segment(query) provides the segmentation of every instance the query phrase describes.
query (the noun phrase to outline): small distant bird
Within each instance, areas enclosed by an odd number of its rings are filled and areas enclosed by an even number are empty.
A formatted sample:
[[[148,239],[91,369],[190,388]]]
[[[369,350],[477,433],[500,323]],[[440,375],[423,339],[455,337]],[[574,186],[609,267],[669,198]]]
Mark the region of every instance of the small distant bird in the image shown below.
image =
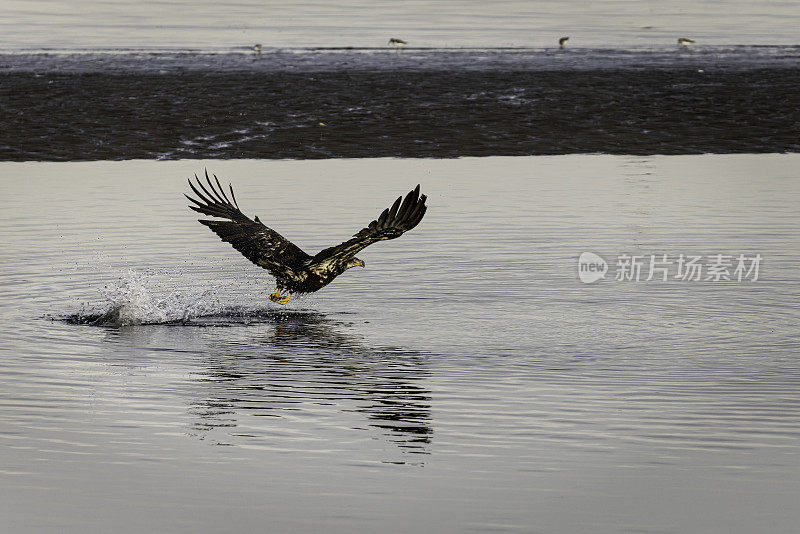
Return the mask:
[[[254,52],[257,54],[261,54],[262,52],[262,45],[260,44],[255,44],[253,47]]]
[[[390,38],[388,42],[389,45],[392,45],[398,48],[400,48],[408,44],[407,43],[407,42],[401,39],[395,38]]]
[[[565,37],[561,37],[558,42],[559,42],[560,48],[564,48],[566,43],[569,39],[569,37],[567,36]]]
[[[680,46],[687,47],[695,42],[696,41],[686,38],[680,38],[676,41]]]

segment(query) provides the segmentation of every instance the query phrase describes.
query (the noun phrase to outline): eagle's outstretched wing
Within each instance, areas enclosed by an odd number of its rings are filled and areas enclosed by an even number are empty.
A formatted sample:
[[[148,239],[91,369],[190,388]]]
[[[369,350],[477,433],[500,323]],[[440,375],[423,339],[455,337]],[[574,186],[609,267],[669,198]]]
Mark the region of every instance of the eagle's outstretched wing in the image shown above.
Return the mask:
[[[357,233],[351,239],[340,244],[323,250],[312,258],[312,264],[323,264],[335,259],[339,261],[347,260],[369,245],[379,241],[397,238],[405,232],[414,228],[422,219],[427,209],[425,203],[426,195],[419,195],[420,187],[418,184],[415,189],[409,192],[405,198],[399,196],[391,207],[384,210],[379,217]]]
[[[253,221],[240,211],[231,186],[229,185],[231,199],[230,201],[215,174],[216,188],[206,172],[205,176],[209,189],[205,187],[199,178],[195,175],[197,187],[189,180],[190,187],[200,200],[185,195],[195,206],[189,206],[193,211],[227,220],[222,221],[200,219],[199,222],[207,226],[224,241],[231,243],[233,247],[254,263],[268,270],[273,276],[280,277],[290,276],[299,270],[310,257],[298,247],[259,221],[257,216]]]

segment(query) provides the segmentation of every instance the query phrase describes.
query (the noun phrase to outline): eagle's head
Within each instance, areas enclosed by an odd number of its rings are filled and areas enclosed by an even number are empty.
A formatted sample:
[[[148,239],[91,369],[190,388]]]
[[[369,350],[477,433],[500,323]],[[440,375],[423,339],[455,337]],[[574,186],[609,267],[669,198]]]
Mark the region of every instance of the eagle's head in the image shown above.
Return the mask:
[[[363,260],[353,257],[348,261],[346,265],[346,269],[347,269],[358,266],[363,268],[364,266],[365,268],[365,263]]]

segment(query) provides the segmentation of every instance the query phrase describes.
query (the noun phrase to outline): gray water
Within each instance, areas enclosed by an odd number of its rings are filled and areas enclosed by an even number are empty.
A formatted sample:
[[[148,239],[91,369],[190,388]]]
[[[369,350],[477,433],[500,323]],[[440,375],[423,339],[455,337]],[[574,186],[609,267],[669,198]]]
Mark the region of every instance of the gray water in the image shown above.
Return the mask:
[[[589,155],[445,160],[201,161],[0,164],[5,200],[0,219],[0,512],[5,532],[640,532],[791,532],[800,520],[798,298],[800,231],[798,155],[727,155],[634,157]],[[266,300],[275,282],[198,223],[182,197],[188,176],[206,167],[234,185],[240,205],[310,253],[345,239],[418,182],[429,198],[429,212],[418,228],[399,239],[371,246],[360,254],[367,268],[350,270],[317,294],[292,300],[282,308]],[[756,281],[616,281],[613,274],[617,256],[624,254],[761,254],[763,261]],[[578,255],[594,251],[611,264],[607,279],[584,285],[578,278]],[[101,326],[79,324],[111,310],[116,318]]]
[[[628,47],[675,46],[678,36],[695,39],[698,45],[797,45],[800,8],[795,1],[716,0],[699,2],[688,0],[655,1],[585,0],[540,0],[536,2],[513,0],[486,2],[471,0],[425,1],[363,0],[331,2],[322,1],[286,2],[271,0],[193,0],[114,2],[103,0],[74,0],[67,2],[52,0],[0,0],[0,49],[99,49],[142,48],[213,49],[237,47],[245,49],[259,42],[268,47],[341,46],[386,46],[389,37],[400,37],[415,47],[555,46],[561,36],[570,36],[569,47]]]

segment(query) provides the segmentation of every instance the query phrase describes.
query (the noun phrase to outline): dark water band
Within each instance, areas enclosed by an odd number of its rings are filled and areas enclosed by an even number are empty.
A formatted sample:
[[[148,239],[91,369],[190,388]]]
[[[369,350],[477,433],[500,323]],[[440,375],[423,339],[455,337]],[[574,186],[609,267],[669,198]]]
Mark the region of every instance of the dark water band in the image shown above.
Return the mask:
[[[188,67],[152,70],[153,61],[142,60],[149,68],[131,69],[6,68],[0,72],[0,161],[216,158],[442,157],[592,153],[633,154],[671,154],[799,151],[800,147],[800,68],[787,66],[715,63],[706,69],[683,65],[610,68],[525,69],[518,65],[482,69],[467,65],[420,69],[359,66],[352,69],[253,69]]]

